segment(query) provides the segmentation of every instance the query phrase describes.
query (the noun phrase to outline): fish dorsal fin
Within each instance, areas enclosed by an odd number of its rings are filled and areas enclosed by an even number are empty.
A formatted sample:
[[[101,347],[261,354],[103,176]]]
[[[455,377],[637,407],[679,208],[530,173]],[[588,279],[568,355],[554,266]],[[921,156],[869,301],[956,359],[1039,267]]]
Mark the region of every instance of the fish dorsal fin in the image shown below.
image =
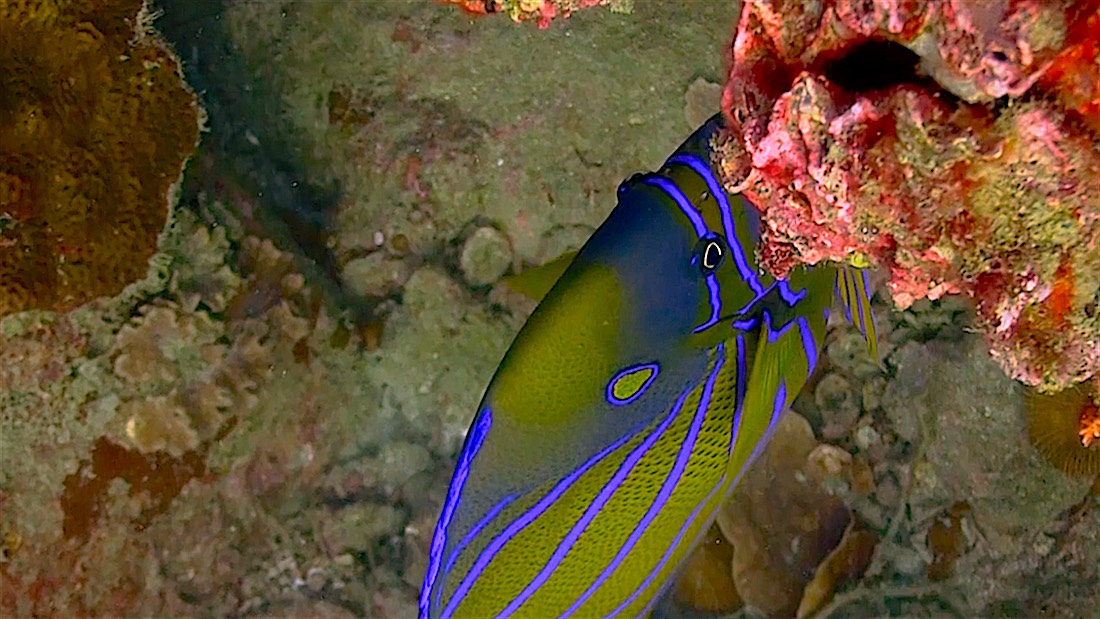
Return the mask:
[[[576,257],[578,251],[569,251],[543,264],[529,268],[517,274],[504,277],[502,281],[508,288],[537,302],[541,301]]]
[[[836,282],[836,293],[841,303],[847,317],[860,331],[867,343],[869,353],[876,362],[881,362],[877,346],[877,335],[871,305],[871,294],[868,284],[865,270],[845,264],[840,266],[837,271]]]

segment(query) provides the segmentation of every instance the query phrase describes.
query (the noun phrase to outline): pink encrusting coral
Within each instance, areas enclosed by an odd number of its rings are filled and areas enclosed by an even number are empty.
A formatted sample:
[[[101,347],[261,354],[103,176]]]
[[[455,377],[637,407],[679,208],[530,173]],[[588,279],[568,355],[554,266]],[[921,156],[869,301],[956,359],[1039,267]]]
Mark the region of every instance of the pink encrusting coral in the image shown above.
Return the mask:
[[[868,262],[884,268],[895,303],[904,308],[917,299],[959,292],[972,298],[993,354],[1013,377],[1051,391],[1083,380],[1100,369],[1100,22],[1100,3],[1045,0],[825,0],[788,2],[746,2],[735,36],[722,106],[733,128],[718,157],[728,183],[761,209],[765,223],[762,256],[765,266],[780,276],[794,266],[826,260]]]

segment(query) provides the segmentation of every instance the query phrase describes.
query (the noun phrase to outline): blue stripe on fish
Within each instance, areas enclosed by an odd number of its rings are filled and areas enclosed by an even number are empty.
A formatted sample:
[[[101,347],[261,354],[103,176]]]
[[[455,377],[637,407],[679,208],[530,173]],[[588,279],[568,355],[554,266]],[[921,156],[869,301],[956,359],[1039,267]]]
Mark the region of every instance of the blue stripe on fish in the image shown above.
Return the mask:
[[[755,329],[759,326],[760,320],[758,317],[754,316],[746,319],[735,320],[731,322],[731,327],[737,330],[745,332],[749,332]]]
[[[619,448],[630,439],[631,435],[627,434],[591,458],[555,485],[553,489],[531,508],[514,521],[491,541],[479,555],[474,564],[465,576],[441,614],[441,619],[449,619],[491,561],[510,539],[536,519],[558,500],[580,477],[605,457]]]
[[[859,317],[859,328],[861,333],[865,333],[866,329],[864,317],[863,303],[861,297],[863,296],[857,290],[857,284],[854,280],[854,277],[849,277],[852,281],[851,283],[856,302],[856,310]]]
[[[774,327],[771,313],[767,310],[763,310],[763,324],[765,328],[768,343],[775,343],[795,324],[793,320],[783,324],[777,331]]]
[[[625,599],[616,609],[606,615],[604,619],[616,617],[633,603],[643,593],[651,586],[677,548],[689,528],[694,524],[699,513],[725,485],[726,475],[724,473],[706,496],[693,510],[675,536],[658,562],[632,594]],[[653,598],[637,617],[647,617],[652,610],[652,606],[659,600],[659,596],[653,596]],[[704,526],[696,535],[692,545],[694,545],[706,530]],[[714,517],[713,513],[707,518],[708,522]]]
[[[738,270],[742,278],[758,296],[764,295],[764,288],[759,279],[749,266],[741,243],[736,234],[737,230],[734,223],[728,197],[708,164],[704,162],[697,156],[691,154],[683,153],[671,157],[667,163],[684,165],[689,167],[701,177],[718,203],[727,240],[727,244],[731,247]]]
[[[837,296],[841,299],[846,319],[850,322],[852,322],[851,308],[847,301],[850,297],[848,296],[847,275],[846,270],[840,269],[837,274],[836,282],[834,284]],[[843,283],[843,292],[841,289],[841,283]]]
[[[690,221],[696,234],[700,239],[705,238],[710,232],[702,217],[696,210],[688,199],[676,184],[665,177],[651,175],[642,179],[642,183],[655,187],[663,191],[673,199],[679,208]]]
[[[865,298],[870,307],[872,294],[870,290],[869,283],[867,279],[867,272],[864,268],[859,271],[862,281],[863,287],[858,296]],[[865,329],[862,330],[869,342],[875,339],[877,332],[877,328],[875,324],[874,311],[867,311],[866,313],[869,318],[870,326],[870,333]]]
[[[443,569],[444,574],[449,573],[465,548],[476,536],[510,504],[517,498],[517,495],[513,494],[506,497],[491,509],[487,513],[463,538],[451,552],[446,564]],[[443,586],[439,586],[436,591],[435,600],[434,604],[438,605],[442,596]]]
[[[806,355],[808,365],[807,374],[809,375],[813,373],[818,359],[817,349],[812,331],[808,321],[805,317],[799,317],[797,320],[801,336],[803,349]]]
[[[474,425],[473,430],[461,454],[446,497],[442,513],[434,532],[426,580],[418,601],[420,617],[427,617],[430,605],[431,593],[439,573],[447,537],[446,532],[460,500],[464,486],[469,474],[470,465],[483,443],[492,423],[492,411],[487,407]]]
[[[708,320],[693,329],[693,333],[698,333],[712,326],[718,322],[720,318],[720,311],[721,305],[719,284],[715,275],[711,274],[706,276],[706,283],[708,288],[711,311],[711,315]]]
[[[679,415],[692,389],[688,388],[683,392],[670,412],[660,424],[626,458],[612,477],[561,541],[550,558],[530,583],[497,615],[497,619],[502,619],[510,615],[527,601],[548,579],[583,533],[588,524],[599,514],[636,465],[656,443]]]
[[[753,462],[769,442],[771,436],[773,435],[778,422],[786,408],[786,381],[783,379],[779,382],[773,403],[773,407],[768,426],[764,433],[758,441],[746,462]]]
[[[808,292],[807,290],[803,289],[797,292],[791,290],[789,282],[785,280],[778,280],[776,283],[780,296],[792,309],[799,301],[807,296]]]
[[[444,572],[448,572],[454,565],[460,554],[474,537],[475,537],[510,504],[518,497],[515,493],[506,497],[491,509],[464,537],[456,546],[452,552],[444,568]],[[443,590],[441,587],[439,593]]]
[[[742,416],[747,384],[747,372],[745,344],[744,334],[737,334],[735,338],[737,350],[736,352],[737,374],[735,390],[735,408],[732,431],[729,443],[728,454],[732,457],[734,448],[739,435],[739,426]]]
[[[677,457],[656,498],[609,564],[590,586],[573,603],[562,616],[563,618],[571,615],[599,589],[633,549],[667,502],[681,478],[690,458],[711,401],[715,382],[725,360],[725,345],[719,344],[716,350],[716,358],[713,369],[706,382],[691,425],[678,453]]]
[[[694,229],[700,240],[707,238],[710,234],[708,229],[701,215],[692,205],[690,201],[679,187],[672,180],[659,176],[647,176],[640,182],[660,189],[672,198],[679,208],[691,222]],[[711,316],[706,322],[694,328],[692,332],[697,333],[717,323],[721,315],[721,305],[719,285],[716,276],[712,273],[705,276],[709,293],[711,308]]]
[[[772,416],[767,430],[764,436],[771,436],[778,421],[786,407],[786,380],[784,379],[779,382],[773,405]],[[760,448],[767,442],[762,440],[756,447]]]

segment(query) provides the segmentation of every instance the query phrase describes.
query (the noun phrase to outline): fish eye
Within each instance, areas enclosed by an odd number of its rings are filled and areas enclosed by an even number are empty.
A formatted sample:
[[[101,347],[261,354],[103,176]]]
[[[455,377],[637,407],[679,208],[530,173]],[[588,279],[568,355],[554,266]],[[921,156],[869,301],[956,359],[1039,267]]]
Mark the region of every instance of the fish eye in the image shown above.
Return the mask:
[[[721,241],[716,237],[705,237],[698,242],[693,253],[692,262],[696,264],[704,275],[709,274],[716,270],[722,263],[725,257],[726,249]]]

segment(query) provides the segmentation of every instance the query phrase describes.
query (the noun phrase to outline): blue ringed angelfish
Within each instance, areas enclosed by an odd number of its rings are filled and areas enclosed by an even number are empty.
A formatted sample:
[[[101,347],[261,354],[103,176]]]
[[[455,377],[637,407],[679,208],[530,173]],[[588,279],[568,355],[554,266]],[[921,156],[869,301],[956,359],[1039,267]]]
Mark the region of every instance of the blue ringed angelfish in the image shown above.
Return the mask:
[[[642,617],[648,615],[680,563],[708,527],[747,466],[758,455],[817,362],[834,293],[857,319],[874,352],[874,335],[866,279],[852,267],[828,265],[797,269],[780,281],[758,268],[759,215],[751,203],[726,193],[709,163],[712,143],[723,124],[717,115],[695,132],[655,173],[634,176],[619,187],[617,206],[578,253],[515,278],[516,287],[542,299],[504,357],[486,391],[462,448],[434,535],[419,604],[421,618],[598,617]]]

